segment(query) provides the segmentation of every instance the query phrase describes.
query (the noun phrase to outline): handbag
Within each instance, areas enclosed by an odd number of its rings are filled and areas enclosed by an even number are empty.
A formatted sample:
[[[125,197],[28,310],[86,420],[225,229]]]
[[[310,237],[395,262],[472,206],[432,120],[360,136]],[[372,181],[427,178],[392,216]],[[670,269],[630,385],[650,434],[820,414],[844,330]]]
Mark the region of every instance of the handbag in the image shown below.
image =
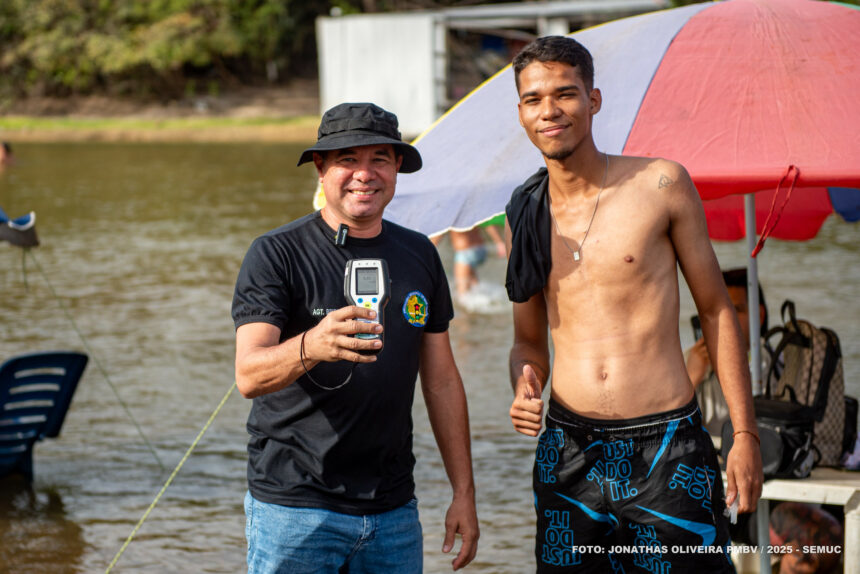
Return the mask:
[[[816,463],[825,466],[838,466],[845,450],[845,427],[851,422],[846,418],[842,358],[839,338],[835,332],[825,327],[817,327],[808,321],[797,318],[794,302],[786,299],[781,308],[781,315],[785,325],[771,328],[765,336],[767,342],[778,339],[767,375],[768,397],[772,383],[775,396],[782,398],[786,397],[793,402],[809,407],[815,418],[814,444],[817,457]]]
[[[813,444],[815,420],[814,413],[810,408],[795,402],[773,399],[766,396],[754,397],[754,405],[757,427],[759,435],[764,478],[803,478],[809,475],[815,463],[815,452]],[[732,435],[734,431],[731,420],[724,422],[721,434],[721,454],[725,460],[734,442]]]

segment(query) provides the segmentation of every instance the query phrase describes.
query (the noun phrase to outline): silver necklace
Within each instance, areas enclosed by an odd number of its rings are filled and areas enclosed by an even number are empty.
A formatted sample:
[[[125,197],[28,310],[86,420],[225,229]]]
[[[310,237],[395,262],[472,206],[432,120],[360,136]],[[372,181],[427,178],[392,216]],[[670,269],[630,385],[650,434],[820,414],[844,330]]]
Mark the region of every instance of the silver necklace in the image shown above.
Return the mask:
[[[591,227],[598,208],[600,197],[605,186],[608,172],[609,162],[608,154],[604,153],[605,161],[605,169],[602,184],[597,196],[593,212],[584,236],[579,245],[579,249],[575,250],[568,244],[560,230],[552,208],[552,201],[550,201],[550,213],[557,233],[565,246],[573,256],[575,261],[581,260],[581,252]]]

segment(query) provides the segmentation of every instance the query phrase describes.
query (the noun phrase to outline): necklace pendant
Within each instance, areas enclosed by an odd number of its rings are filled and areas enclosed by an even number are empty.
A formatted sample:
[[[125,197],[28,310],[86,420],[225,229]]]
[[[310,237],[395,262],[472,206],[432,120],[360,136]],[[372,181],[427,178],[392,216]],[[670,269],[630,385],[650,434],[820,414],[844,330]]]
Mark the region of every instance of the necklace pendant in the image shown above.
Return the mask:
[[[580,259],[580,253],[578,250],[573,252],[573,256],[575,261],[579,261]]]

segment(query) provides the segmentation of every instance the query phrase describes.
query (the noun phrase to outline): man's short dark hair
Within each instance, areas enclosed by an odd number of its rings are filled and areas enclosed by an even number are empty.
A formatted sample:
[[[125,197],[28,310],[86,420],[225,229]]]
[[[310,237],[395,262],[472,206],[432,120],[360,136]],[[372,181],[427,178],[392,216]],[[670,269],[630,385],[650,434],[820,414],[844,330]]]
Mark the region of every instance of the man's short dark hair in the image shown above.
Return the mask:
[[[3,141],[2,144],[3,151],[10,155],[12,151],[10,144],[7,142]]]
[[[560,62],[579,69],[580,74],[588,91],[593,90],[594,78],[594,67],[591,53],[581,44],[572,38],[561,36],[547,36],[536,39],[524,47],[514,58],[513,65],[517,89],[519,89],[519,76],[523,69],[533,62]]]

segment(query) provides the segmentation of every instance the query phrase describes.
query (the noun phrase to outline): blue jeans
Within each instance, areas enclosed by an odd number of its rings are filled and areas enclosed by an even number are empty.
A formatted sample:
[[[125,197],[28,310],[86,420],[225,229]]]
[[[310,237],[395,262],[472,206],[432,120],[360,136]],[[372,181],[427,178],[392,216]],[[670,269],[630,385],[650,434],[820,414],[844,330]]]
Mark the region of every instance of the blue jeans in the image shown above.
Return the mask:
[[[249,574],[271,574],[278,573],[301,574],[421,574],[423,565],[423,538],[415,499],[394,510],[378,514],[364,515],[350,515],[317,508],[290,507],[258,501],[247,492],[245,499],[246,535],[248,542],[247,564]]]

